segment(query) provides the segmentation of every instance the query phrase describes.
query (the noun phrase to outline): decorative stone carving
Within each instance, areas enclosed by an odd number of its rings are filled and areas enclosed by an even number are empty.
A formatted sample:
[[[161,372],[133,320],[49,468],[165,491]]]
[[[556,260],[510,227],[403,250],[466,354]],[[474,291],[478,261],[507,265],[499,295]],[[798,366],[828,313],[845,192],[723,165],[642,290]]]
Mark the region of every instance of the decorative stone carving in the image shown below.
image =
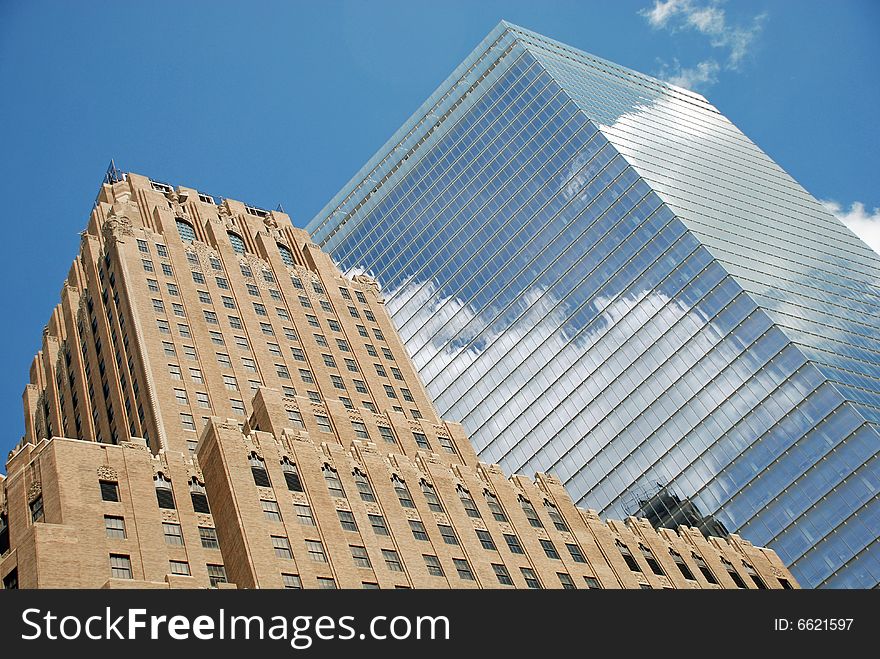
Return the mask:
[[[150,453],[149,447],[144,443],[125,442],[121,442],[120,445],[124,448],[131,450],[137,450],[145,452]]]
[[[369,292],[373,293],[378,298],[380,297],[381,293],[380,287],[378,281],[372,277],[366,274],[358,274],[353,277],[353,281],[365,288]]]
[[[164,510],[162,512],[162,517],[163,521],[170,522],[178,522],[178,517],[176,511]]]
[[[105,240],[115,239],[121,236],[127,236],[134,235],[133,227],[130,218],[119,210],[118,212],[115,206],[111,208],[110,213],[102,226],[102,230]]]
[[[213,528],[214,524],[212,516],[207,514],[197,514],[197,519],[200,526],[205,526]]]
[[[42,492],[41,483],[40,481],[34,481],[29,485],[27,493],[27,497],[28,503],[31,503],[41,496]]]
[[[100,480],[114,481],[118,480],[118,475],[116,469],[107,465],[102,465],[97,468],[97,475]]]

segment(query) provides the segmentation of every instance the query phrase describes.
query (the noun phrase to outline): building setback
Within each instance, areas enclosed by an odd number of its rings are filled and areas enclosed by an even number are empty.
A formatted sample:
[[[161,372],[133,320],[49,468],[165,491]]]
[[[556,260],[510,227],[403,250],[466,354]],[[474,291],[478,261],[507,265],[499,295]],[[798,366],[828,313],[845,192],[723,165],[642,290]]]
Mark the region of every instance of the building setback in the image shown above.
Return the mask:
[[[555,474],[578,504],[597,508],[601,516],[639,515],[658,521],[688,519],[701,528],[735,533],[776,551],[804,586],[873,587],[880,582],[880,460],[880,287],[880,259],[704,98],[502,21],[308,225],[309,232],[345,273],[368,273],[381,283],[387,307],[442,417],[461,422],[481,458],[512,472]]]
[[[25,391],[26,432],[0,479],[0,576],[4,588],[175,588],[198,587],[280,588],[790,588],[798,584],[775,554],[735,536],[708,539],[694,527],[657,531],[644,519],[602,522],[595,511],[576,508],[558,479],[547,475],[508,478],[498,466],[480,463],[460,425],[439,418],[386,312],[380,290],[370,277],[346,278],[283,212],[264,210],[111,170],[100,192],[77,256],[46,330]]]

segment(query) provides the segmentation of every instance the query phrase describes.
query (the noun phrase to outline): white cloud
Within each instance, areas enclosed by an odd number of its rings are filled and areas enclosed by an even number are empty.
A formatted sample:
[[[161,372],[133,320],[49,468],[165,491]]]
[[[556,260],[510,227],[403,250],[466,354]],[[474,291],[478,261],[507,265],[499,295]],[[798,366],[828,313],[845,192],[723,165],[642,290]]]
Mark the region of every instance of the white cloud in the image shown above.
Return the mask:
[[[729,21],[725,11],[721,6],[721,0],[655,0],[653,7],[639,11],[653,29],[665,29],[672,33],[684,30],[693,30],[707,37],[711,46],[725,52],[724,67],[729,70],[737,70],[750,51],[761,31],[767,14],[762,13],[751,18],[746,25],[734,25]],[[664,63],[658,75],[673,84],[688,88],[710,85],[716,81],[721,65],[714,58],[703,61],[693,67],[681,67],[676,60],[671,66]]]
[[[711,59],[700,62],[694,67],[686,68],[681,66],[678,60],[674,59],[672,64],[662,63],[659,75],[665,81],[677,86],[692,90],[697,90],[705,88],[717,82],[717,76],[721,68],[717,61]]]
[[[858,201],[852,203],[847,211],[840,203],[832,200],[821,200],[825,207],[830,211],[871,248],[880,254],[880,208],[875,208],[869,212],[863,203]]]
[[[638,12],[645,17],[654,28],[660,28],[665,27],[670,18],[683,10],[683,8],[689,4],[689,0],[655,0],[654,6],[651,10],[645,9]]]

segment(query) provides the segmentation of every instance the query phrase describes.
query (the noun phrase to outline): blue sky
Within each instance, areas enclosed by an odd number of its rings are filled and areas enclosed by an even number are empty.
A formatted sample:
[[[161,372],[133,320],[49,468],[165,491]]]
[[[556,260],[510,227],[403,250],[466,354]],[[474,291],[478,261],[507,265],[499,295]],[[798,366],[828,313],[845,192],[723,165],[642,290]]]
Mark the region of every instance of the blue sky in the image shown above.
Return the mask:
[[[9,251],[0,262],[8,306],[15,312],[0,330],[3,375],[0,379],[0,453],[4,456],[23,434],[21,395],[44,327],[69,268],[107,163],[113,157],[121,168],[273,209],[279,202],[301,227],[309,220],[502,18],[640,71],[664,77],[700,91],[817,198],[828,201],[839,215],[880,251],[880,190],[875,182],[880,163],[880,73],[880,3],[870,0],[729,0],[508,1],[418,0],[239,2],[197,0],[141,3],[0,0],[0,192]]]

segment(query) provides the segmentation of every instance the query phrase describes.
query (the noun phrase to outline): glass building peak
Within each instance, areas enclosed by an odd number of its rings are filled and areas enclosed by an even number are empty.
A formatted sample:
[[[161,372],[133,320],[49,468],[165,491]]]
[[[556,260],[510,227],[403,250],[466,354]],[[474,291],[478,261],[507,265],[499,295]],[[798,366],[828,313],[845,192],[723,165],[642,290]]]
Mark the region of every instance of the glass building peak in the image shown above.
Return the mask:
[[[880,258],[703,97],[502,21],[309,224],[313,238],[347,273],[367,272],[381,283],[387,306],[442,416],[462,422],[482,459],[516,472],[548,471],[560,477],[575,500],[610,516],[640,514],[656,521],[694,518],[706,532],[734,532],[777,551],[803,585],[870,588],[879,582],[880,477]]]

